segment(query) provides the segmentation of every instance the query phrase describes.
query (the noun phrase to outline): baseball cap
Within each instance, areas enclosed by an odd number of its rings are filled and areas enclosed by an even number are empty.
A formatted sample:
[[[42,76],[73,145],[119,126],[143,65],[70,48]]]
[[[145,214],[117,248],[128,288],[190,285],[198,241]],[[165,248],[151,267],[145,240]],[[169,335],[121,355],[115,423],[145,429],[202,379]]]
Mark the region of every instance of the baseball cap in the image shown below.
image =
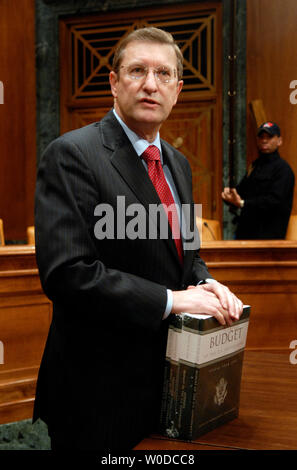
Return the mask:
[[[262,132],[264,131],[271,135],[271,136],[276,135],[280,136],[281,134],[280,128],[279,127],[276,123],[270,122],[269,121],[262,124],[261,125],[258,129],[257,134],[258,135]]]

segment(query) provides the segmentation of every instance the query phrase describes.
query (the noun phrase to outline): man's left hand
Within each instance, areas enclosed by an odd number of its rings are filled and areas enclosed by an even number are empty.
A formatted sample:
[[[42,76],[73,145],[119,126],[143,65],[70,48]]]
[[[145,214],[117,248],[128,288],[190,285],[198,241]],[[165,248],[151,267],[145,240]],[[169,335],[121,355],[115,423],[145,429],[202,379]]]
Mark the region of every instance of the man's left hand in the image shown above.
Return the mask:
[[[213,281],[199,286],[199,288],[202,288],[207,291],[215,294],[219,300],[222,306],[229,314],[227,320],[228,325],[231,326],[232,320],[237,321],[240,317],[243,311],[243,304],[241,300],[230,291],[228,287],[222,284],[217,281],[213,280]],[[187,288],[195,288],[195,286],[190,286]]]

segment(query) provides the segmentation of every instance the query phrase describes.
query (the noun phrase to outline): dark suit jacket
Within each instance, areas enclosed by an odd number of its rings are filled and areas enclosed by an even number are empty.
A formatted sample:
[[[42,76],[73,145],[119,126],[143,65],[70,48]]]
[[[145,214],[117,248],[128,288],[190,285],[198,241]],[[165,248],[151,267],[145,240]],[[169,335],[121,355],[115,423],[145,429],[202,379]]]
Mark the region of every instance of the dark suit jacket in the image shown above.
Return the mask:
[[[42,285],[46,294],[53,302],[53,317],[39,373],[33,420],[40,417],[48,424],[49,433],[75,441],[77,448],[89,449],[130,449],[156,427],[158,421],[162,382],[162,373],[168,325],[168,320],[162,320],[167,300],[167,288],[177,290],[210,276],[197,250],[188,250],[185,254],[183,267],[181,267],[173,240],[126,239],[98,240],[94,234],[94,227],[99,218],[94,215],[94,208],[102,202],[116,208],[118,196],[125,196],[126,204],[141,203],[147,209],[149,203],[161,204],[157,194],[140,159],[111,111],[102,121],[65,134],[50,144],[40,162],[36,190],[36,254]],[[185,157],[162,140],[162,151],[175,181],[182,204],[192,204],[190,167]]]

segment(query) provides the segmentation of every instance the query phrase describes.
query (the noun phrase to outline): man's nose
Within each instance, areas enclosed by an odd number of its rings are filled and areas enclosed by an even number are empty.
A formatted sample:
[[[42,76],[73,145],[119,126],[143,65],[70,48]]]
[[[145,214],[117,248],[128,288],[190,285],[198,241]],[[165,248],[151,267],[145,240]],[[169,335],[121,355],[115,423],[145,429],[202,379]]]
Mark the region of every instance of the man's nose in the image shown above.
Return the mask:
[[[145,78],[144,85],[146,88],[154,90],[157,89],[158,84],[157,79],[155,75],[155,73],[153,69],[149,69]]]

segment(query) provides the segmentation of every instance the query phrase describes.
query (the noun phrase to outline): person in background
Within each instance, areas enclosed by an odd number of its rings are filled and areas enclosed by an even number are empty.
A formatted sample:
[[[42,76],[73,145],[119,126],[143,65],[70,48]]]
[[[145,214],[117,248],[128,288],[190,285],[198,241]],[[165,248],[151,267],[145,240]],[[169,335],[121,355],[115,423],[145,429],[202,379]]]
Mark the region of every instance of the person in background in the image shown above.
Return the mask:
[[[272,122],[265,122],[257,130],[257,145],[259,154],[240,183],[234,188],[225,187],[222,196],[223,200],[232,207],[229,210],[239,212],[234,219],[237,225],[235,239],[285,239],[288,223],[292,209],[295,179],[293,171],[289,165],[279,154],[279,148],[282,144],[281,132],[279,126]]]

